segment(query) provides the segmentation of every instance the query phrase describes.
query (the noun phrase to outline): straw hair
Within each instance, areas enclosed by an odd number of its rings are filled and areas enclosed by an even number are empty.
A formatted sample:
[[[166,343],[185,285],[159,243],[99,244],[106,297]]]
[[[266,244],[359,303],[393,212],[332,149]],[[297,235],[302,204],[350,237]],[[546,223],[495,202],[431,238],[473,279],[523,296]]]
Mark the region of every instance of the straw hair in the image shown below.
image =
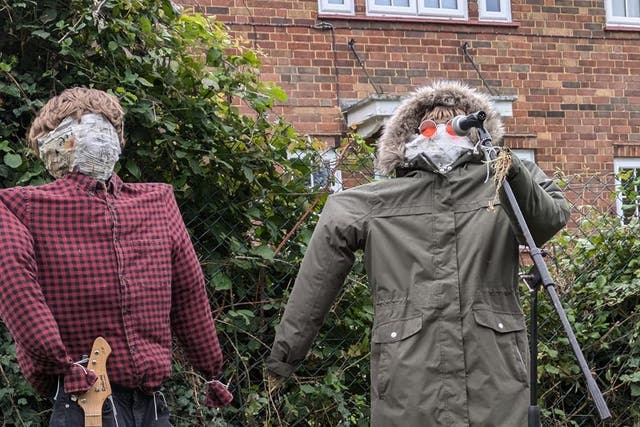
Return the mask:
[[[76,87],[65,90],[61,94],[50,99],[39,111],[31,126],[27,137],[29,145],[37,151],[37,140],[56,128],[65,118],[70,117],[78,119],[85,114],[91,113],[102,114],[115,128],[120,142],[120,146],[124,148],[125,142],[123,132],[123,125],[124,113],[117,97],[100,90],[81,87]]]
[[[452,119],[457,116],[466,114],[466,112],[460,108],[458,108],[451,106],[435,106],[433,109],[427,110],[421,121],[428,120],[432,120],[436,122],[439,122],[447,120]]]

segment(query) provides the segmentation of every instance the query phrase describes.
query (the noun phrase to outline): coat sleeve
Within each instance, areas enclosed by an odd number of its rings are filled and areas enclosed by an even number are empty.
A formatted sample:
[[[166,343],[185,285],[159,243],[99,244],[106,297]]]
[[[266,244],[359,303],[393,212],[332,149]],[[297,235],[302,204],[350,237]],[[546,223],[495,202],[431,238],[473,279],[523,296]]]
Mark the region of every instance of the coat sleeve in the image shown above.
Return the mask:
[[[270,372],[283,377],[290,376],[305,356],[324,321],[354,262],[354,252],[364,248],[367,218],[369,214],[363,194],[354,189],[330,196],[321,214],[300,267],[294,286],[276,333],[270,356],[266,359],[266,367]]]
[[[208,385],[207,394],[205,402],[208,407],[224,407],[232,401],[233,397],[224,384],[217,379],[222,374],[223,358],[205,286],[203,274],[195,251],[175,199],[173,192],[168,192],[166,204],[168,208],[168,226],[173,240],[172,255],[172,295],[171,322],[172,330],[178,339],[191,365],[206,377]]]
[[[516,155],[512,155],[512,165],[507,178],[536,244],[540,246],[566,225],[570,215],[570,210],[560,187],[532,162],[519,159]],[[517,221],[505,194],[501,191],[501,198],[511,221],[517,231],[520,241],[525,242]]]

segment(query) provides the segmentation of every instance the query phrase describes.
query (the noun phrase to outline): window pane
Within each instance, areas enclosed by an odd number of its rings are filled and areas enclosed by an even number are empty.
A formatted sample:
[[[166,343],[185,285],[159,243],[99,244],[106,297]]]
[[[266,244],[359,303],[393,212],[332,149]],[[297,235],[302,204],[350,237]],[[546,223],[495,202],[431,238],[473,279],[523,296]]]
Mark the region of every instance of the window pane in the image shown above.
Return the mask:
[[[393,3],[394,6],[403,7],[408,7],[409,5],[409,0],[394,0]]]
[[[640,0],[628,0],[628,17],[640,17]]]
[[[613,16],[619,16],[623,17],[626,16],[625,9],[625,0],[612,0]]]
[[[344,0],[328,0],[328,3],[331,4],[340,5],[344,5]]]
[[[622,202],[622,214],[624,222],[627,222],[634,217],[639,217],[639,201],[640,169],[630,168],[620,168],[619,171],[620,185],[619,189]]]
[[[432,8],[438,8],[440,7],[439,2],[438,0],[424,0],[424,3],[425,7]]]
[[[457,0],[443,0],[442,3],[442,7],[448,9],[457,9]]]
[[[486,10],[489,12],[501,12],[500,4],[500,0],[485,0],[486,2]]]
[[[391,0],[375,0],[375,4],[377,5],[384,6],[391,6]]]

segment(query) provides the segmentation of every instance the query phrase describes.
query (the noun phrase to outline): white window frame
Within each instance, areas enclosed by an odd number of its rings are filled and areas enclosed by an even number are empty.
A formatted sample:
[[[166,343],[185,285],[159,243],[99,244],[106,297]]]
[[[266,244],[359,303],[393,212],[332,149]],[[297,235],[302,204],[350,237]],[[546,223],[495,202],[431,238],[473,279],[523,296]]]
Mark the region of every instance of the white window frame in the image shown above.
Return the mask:
[[[405,7],[393,6],[387,6],[379,5],[375,4],[375,0],[366,0],[366,5],[367,15],[371,15],[398,16],[416,16],[416,11],[417,5],[416,0],[409,0],[409,6]]]
[[[418,11],[419,15],[424,16],[428,16],[458,19],[468,20],[468,7],[467,0],[458,0],[458,8],[455,10],[451,9],[435,8],[429,8],[424,6],[424,0],[418,0]]]
[[[318,9],[320,14],[326,13],[327,14],[336,14],[355,15],[355,8],[354,6],[355,0],[343,0],[341,5],[329,3],[329,0],[318,0]]]
[[[468,7],[467,0],[458,0],[458,9],[450,9],[430,8],[424,7],[424,0],[409,0],[409,7],[386,6],[376,5],[374,0],[366,0],[366,16],[378,16],[417,17],[464,20],[468,20]]]
[[[621,170],[630,169],[636,169],[638,174],[640,174],[640,158],[614,158],[615,187],[616,191],[616,210],[619,217],[624,221],[623,211],[622,209],[623,201],[618,192],[622,184],[617,177]],[[640,201],[636,201],[636,205],[635,216],[640,218]]]
[[[337,166],[338,155],[335,149],[329,149],[323,152],[317,152],[317,155],[322,159],[322,165],[320,169],[324,169],[327,175],[331,174],[332,176],[327,176],[327,179],[332,179],[332,182],[328,188],[331,193],[339,192],[343,190],[343,185],[342,172]],[[316,188],[323,184],[316,182],[316,174],[321,171],[319,170],[312,171],[308,177],[308,188]],[[290,159],[295,158],[304,159],[308,153],[296,150],[296,151],[287,153],[287,158]]]
[[[511,13],[511,0],[499,0],[501,12],[487,11],[486,0],[478,0],[478,5],[479,21],[494,21],[511,22],[512,18]]]
[[[640,27],[640,17],[614,16],[613,13],[613,0],[605,0],[605,4],[606,16],[607,24],[621,26]],[[629,2],[634,1],[640,1],[640,0],[625,0]]]

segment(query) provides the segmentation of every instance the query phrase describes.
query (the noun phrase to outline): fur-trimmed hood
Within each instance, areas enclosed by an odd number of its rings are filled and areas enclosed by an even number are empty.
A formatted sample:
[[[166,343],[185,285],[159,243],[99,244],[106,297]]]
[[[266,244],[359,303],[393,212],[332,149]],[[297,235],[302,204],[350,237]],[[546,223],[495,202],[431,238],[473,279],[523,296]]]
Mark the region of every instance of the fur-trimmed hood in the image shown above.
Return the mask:
[[[488,115],[483,125],[491,137],[493,145],[499,145],[505,132],[499,115],[494,109],[489,96],[458,81],[437,81],[428,86],[421,87],[414,92],[405,100],[399,106],[386,124],[382,135],[378,142],[376,166],[380,174],[389,175],[404,162],[405,144],[410,141],[417,132],[420,121],[427,111],[437,106],[457,107],[469,114],[482,110]]]

